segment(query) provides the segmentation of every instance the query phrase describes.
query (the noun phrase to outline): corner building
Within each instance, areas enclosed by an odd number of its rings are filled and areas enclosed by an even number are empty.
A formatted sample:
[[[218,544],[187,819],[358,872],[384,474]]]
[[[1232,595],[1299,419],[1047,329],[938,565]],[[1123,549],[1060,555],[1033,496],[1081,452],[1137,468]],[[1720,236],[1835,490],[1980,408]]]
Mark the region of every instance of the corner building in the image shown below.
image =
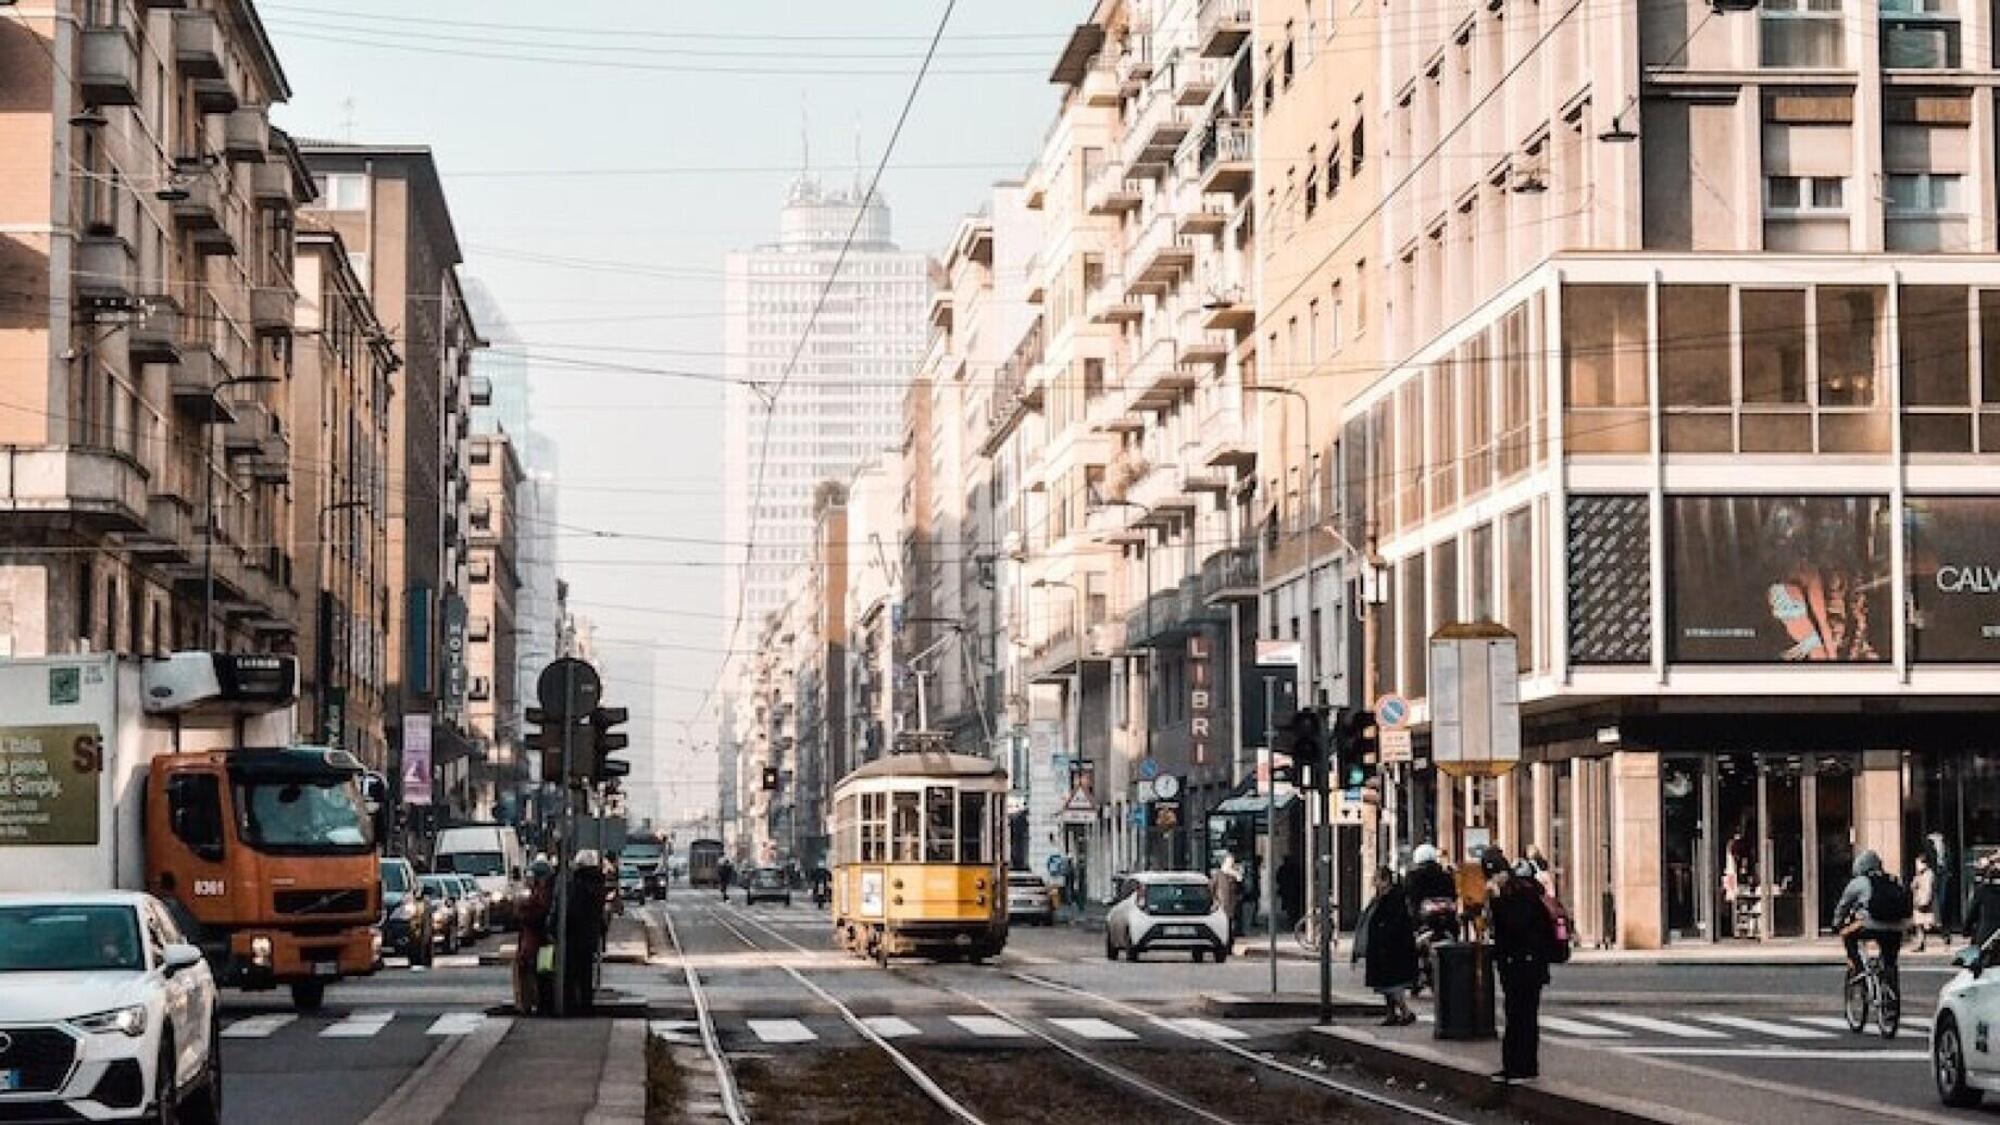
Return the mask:
[[[1384,99],[1368,128],[1380,142],[1386,203],[1365,234],[1383,268],[1387,368],[1341,410],[1341,518],[1359,524],[1386,580],[1359,663],[1374,688],[1411,696],[1417,725],[1416,783],[1394,817],[1400,847],[1431,838],[1460,856],[1480,841],[1544,849],[1585,936],[1639,949],[1680,941],[1778,940],[1823,935],[1855,851],[1868,846],[1905,876],[1932,832],[1943,842],[1954,903],[1973,859],[2000,846],[2000,748],[1992,731],[2000,610],[1991,560],[2000,532],[2000,273],[1995,273],[1993,31],[1985,8],[1924,11],[1845,0],[1717,14],[1696,3],[1501,3],[1384,11],[1375,52]],[[1524,764],[1499,779],[1450,781],[1427,769],[1427,638],[1450,622],[1500,621],[1519,635]]]

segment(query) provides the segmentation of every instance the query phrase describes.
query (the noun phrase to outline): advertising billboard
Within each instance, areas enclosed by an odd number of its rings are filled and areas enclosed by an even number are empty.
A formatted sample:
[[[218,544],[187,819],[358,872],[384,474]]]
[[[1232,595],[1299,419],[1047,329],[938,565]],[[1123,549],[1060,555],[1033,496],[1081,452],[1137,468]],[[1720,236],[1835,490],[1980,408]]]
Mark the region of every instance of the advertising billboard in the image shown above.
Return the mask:
[[[403,721],[402,765],[401,784],[404,804],[412,806],[432,804],[433,728],[433,716],[426,714],[405,714]]]
[[[1907,497],[1905,503],[1908,560],[1907,571],[1911,658],[1917,662],[1940,663],[2000,662],[2000,497]]]
[[[1892,616],[1888,502],[1881,496],[1677,496],[1668,499],[1670,659],[1697,663],[1878,663],[1889,659]]]
[[[1567,593],[1570,660],[1577,664],[1644,664],[1652,659],[1650,522],[1647,496],[1581,495],[1569,498],[1567,512]]]

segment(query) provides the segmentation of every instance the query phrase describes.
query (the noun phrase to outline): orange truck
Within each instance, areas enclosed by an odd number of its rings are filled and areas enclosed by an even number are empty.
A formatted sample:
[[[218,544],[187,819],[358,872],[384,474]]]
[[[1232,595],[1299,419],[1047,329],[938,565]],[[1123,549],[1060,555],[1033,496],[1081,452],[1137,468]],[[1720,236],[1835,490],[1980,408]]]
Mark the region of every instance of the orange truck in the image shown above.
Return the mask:
[[[379,954],[381,895],[373,818],[362,793],[363,767],[345,750],[298,745],[294,739],[297,668],[293,656],[185,652],[158,659],[105,655],[0,659],[0,892],[95,888],[148,891],[161,900],[205,953],[220,983],[254,990],[287,987],[300,1010],[319,1008],[329,983],[372,973]]]

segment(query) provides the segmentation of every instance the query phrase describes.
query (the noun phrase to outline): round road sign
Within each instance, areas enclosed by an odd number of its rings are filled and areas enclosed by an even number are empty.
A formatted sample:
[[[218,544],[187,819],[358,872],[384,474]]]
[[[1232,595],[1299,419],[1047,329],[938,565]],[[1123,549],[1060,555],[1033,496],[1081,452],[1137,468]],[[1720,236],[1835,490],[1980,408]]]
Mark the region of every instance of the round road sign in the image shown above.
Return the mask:
[[[1159,768],[1155,759],[1148,757],[1141,760],[1138,769],[1139,777],[1143,780],[1152,780],[1158,776]]]
[[[597,707],[602,695],[601,679],[592,665],[580,659],[565,657],[552,662],[542,672],[537,681],[537,699],[549,720],[555,722],[580,719],[588,715]]]
[[[1377,700],[1374,710],[1377,725],[1384,729],[1399,729],[1407,724],[1410,714],[1410,705],[1404,697],[1395,693],[1386,693]]]

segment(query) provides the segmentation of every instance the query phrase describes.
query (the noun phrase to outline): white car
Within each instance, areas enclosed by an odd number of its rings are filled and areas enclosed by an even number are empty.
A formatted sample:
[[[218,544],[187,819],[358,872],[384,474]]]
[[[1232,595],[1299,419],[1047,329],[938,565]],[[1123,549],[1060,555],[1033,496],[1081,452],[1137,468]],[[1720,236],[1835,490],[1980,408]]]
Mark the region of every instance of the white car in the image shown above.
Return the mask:
[[[1961,970],[1940,990],[1931,1035],[1932,1068],[1939,1096],[1948,1107],[1976,1107],[1987,1093],[2000,1093],[2000,1037],[1991,1030],[2000,1023],[2000,942],[1989,941],[1983,949],[1970,947],[1960,950],[1952,962]]]
[[[1120,887],[1120,896],[1107,913],[1105,944],[1106,957],[1115,961],[1122,952],[1128,960],[1137,961],[1143,953],[1158,951],[1185,951],[1196,961],[1212,955],[1218,963],[1226,960],[1229,952],[1229,919],[1212,899],[1207,878],[1192,872],[1149,872],[1127,875]]]
[[[1007,895],[1008,915],[1010,922],[1030,923],[1049,927],[1054,921],[1053,901],[1049,885],[1042,877],[1031,871],[1014,870],[1007,873]]]
[[[149,894],[122,892],[86,894],[0,894],[0,1120],[162,1120],[215,1125],[221,1118],[222,1080],[216,984],[199,948],[187,942],[168,912]]]

